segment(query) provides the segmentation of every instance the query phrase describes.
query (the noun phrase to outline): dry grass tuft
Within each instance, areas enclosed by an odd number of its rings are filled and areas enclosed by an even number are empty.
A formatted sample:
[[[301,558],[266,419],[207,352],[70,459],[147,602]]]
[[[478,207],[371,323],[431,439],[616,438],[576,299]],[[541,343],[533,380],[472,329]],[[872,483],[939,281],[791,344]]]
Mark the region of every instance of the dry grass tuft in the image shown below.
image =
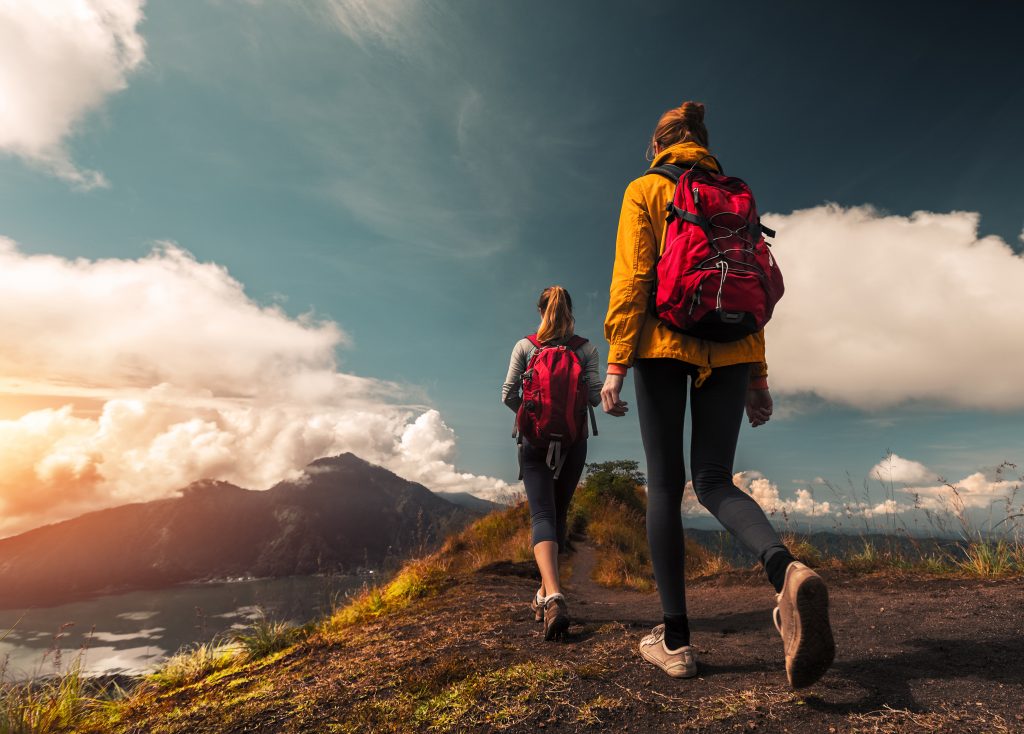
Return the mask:
[[[505,560],[518,561],[527,561],[533,558],[531,539],[530,516],[528,504],[524,501],[512,507],[494,512],[478,520],[461,532],[449,538],[442,547],[437,556],[449,563],[452,570],[473,571],[494,562]]]
[[[853,713],[848,715],[849,734],[935,734],[941,732],[956,734],[960,732],[977,731],[989,734],[1008,734],[1019,730],[1012,727],[1002,716],[978,706],[955,708],[945,703],[938,711],[918,712],[902,709],[893,709],[887,705],[878,710],[862,714]]]
[[[587,522],[587,531],[590,541],[597,547],[597,556],[592,578],[596,583],[609,588],[628,588],[640,591],[652,591],[654,584],[646,535],[644,517],[634,509],[622,506],[617,501],[596,506],[591,512]]]
[[[450,582],[449,572],[450,564],[436,554],[427,558],[410,561],[395,578],[385,586],[367,589],[347,606],[336,612],[323,623],[326,632],[337,632],[345,628],[381,617],[407,607],[418,599],[438,593]]]

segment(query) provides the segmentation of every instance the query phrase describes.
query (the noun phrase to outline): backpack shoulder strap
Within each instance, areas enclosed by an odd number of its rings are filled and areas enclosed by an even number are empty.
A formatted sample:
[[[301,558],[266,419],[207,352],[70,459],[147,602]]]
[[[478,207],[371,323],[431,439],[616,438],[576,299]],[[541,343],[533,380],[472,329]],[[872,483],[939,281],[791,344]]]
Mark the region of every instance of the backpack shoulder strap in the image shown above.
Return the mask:
[[[528,339],[535,348],[540,348],[544,345],[537,337],[536,333],[530,334],[524,338]]]
[[[566,346],[573,351],[577,350],[589,341],[585,338],[577,335],[575,335],[567,341]]]
[[[647,170],[644,175],[655,174],[660,175],[676,184],[683,175],[697,169],[708,172],[710,170],[700,165],[705,159],[711,159],[718,168],[718,174],[724,174],[724,170],[717,158],[709,154],[707,154],[689,166],[665,163]]]
[[[672,164],[663,164],[646,170],[645,175],[654,174],[659,175],[669,180],[674,184],[677,184],[679,180],[685,172],[685,169]]]

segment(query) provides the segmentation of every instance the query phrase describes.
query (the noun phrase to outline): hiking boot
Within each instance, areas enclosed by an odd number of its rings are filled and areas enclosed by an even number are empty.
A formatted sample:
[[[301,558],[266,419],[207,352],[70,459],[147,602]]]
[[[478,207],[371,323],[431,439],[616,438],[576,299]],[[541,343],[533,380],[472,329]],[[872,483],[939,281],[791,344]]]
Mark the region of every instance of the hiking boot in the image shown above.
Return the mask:
[[[819,680],[833,662],[835,655],[835,646],[828,615],[828,591],[821,577],[802,563],[794,561],[787,568],[782,592],[777,595],[778,606],[773,610],[773,621],[783,639],[787,677],[791,686],[795,689],[807,687]]]
[[[691,645],[687,645],[674,650],[669,650],[664,643],[665,624],[655,626],[651,633],[642,638],[639,645],[640,654],[644,659],[660,668],[671,677],[678,678],[690,678],[697,675],[697,662],[695,653]]]
[[[535,621],[542,622],[544,618],[544,605],[546,598],[540,595],[539,589],[531,601],[531,608],[534,614]]]
[[[546,597],[543,607],[544,640],[552,640],[566,633],[570,625],[570,621],[564,597],[559,592]]]

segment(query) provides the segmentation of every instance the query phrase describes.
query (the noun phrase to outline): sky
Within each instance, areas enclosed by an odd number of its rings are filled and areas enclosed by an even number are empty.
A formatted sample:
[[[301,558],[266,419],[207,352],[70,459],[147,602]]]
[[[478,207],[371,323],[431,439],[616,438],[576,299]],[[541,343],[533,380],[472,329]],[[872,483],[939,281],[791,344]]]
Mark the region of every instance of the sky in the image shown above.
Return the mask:
[[[513,342],[536,327],[536,296],[547,284],[564,284],[574,296],[578,331],[606,353],[603,330],[616,226],[624,186],[646,169],[645,144],[661,111],[690,99],[705,102],[711,147],[729,172],[747,179],[770,226],[788,289],[765,333],[776,415],[767,426],[741,432],[736,482],[778,513],[818,525],[940,504],[953,482],[975,511],[1015,498],[1017,470],[999,465],[1024,460],[1021,318],[1024,307],[1023,61],[1018,52],[1023,11],[1013,3],[848,3],[812,8],[804,3],[439,2],[404,0],[0,0],[0,466],[0,537],[101,507],[170,495],[191,481],[211,477],[265,489],[322,455],[351,451],[433,488],[505,499],[518,490],[510,414],[498,399]],[[604,416],[589,459],[644,459],[633,414],[620,420]]]

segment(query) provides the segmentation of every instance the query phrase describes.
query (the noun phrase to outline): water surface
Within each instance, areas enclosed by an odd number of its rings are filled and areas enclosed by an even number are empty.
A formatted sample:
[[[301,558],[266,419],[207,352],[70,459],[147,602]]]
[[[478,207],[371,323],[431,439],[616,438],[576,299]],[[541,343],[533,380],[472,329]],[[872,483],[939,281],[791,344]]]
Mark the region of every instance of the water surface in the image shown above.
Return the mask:
[[[350,576],[296,576],[281,578],[181,585],[162,590],[129,592],[51,607],[0,611],[0,645],[0,669],[6,664],[6,678],[18,680],[64,670],[78,657],[87,675],[148,673],[184,646],[211,640],[245,628],[261,615],[277,620],[288,620],[300,624],[327,614],[330,609],[373,578]]]

